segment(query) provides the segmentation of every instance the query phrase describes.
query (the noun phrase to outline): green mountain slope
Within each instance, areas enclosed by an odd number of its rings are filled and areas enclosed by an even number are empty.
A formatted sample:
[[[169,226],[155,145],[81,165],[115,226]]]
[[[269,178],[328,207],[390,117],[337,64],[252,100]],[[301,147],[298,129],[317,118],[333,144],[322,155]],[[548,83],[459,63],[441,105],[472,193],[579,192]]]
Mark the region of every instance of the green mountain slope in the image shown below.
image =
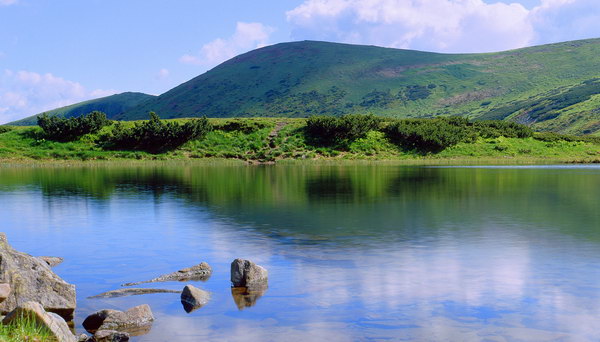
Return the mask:
[[[49,115],[56,115],[68,118],[71,117],[76,117],[96,110],[106,113],[109,118],[113,118],[127,110],[132,108],[155,97],[144,93],[126,92],[123,93],[87,101],[56,109],[45,112]],[[38,114],[21,120],[10,123],[10,125],[33,125],[37,124],[37,116],[43,113]]]
[[[600,80],[600,39],[546,45],[497,53],[479,54],[443,54],[365,46],[310,41],[283,43],[255,50],[236,57],[193,79],[159,96],[116,116],[117,119],[129,120],[146,118],[149,111],[154,111],[164,118],[192,117],[205,115],[210,117],[263,116],[304,117],[313,114],[340,115],[350,113],[373,113],[378,115],[398,117],[428,117],[440,115],[460,115],[476,118],[510,119],[530,124],[537,129],[579,134],[600,134]]]

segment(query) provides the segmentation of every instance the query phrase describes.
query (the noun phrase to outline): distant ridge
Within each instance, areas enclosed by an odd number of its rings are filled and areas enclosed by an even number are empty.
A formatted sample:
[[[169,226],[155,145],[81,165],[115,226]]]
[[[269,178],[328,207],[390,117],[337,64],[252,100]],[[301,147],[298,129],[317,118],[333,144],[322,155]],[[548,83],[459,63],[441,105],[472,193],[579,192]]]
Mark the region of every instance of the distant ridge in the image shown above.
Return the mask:
[[[155,97],[155,96],[142,93],[130,92],[125,92],[123,93],[109,96],[82,102],[52,110],[45,112],[49,115],[56,115],[67,118],[80,116],[96,110],[104,112],[111,119],[127,110]],[[10,123],[10,125],[37,125],[37,116],[42,114],[42,113]]]

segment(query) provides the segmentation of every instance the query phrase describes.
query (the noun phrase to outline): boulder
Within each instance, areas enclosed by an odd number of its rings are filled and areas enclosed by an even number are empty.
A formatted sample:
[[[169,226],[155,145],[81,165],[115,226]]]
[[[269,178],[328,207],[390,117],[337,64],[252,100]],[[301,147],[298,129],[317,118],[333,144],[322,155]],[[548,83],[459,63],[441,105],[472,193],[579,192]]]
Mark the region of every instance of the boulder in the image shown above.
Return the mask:
[[[268,281],[268,273],[266,269],[249,260],[239,259],[235,259],[231,264],[231,281],[234,287],[256,287],[261,288],[265,287]]]
[[[202,290],[191,285],[184,286],[181,296],[181,302],[186,312],[189,313],[200,308],[205,305],[209,301],[210,297],[210,293],[206,291]]]
[[[47,263],[49,267],[54,267],[60,264],[64,261],[64,259],[60,257],[42,256],[38,257],[37,258]]]
[[[133,336],[137,336],[145,334],[149,332],[154,318],[150,308],[148,305],[144,304],[130,309],[124,312],[115,310],[101,310],[89,316],[84,320],[83,325],[86,330],[91,333],[95,333],[99,330],[114,330],[122,332],[126,332]]]
[[[193,281],[198,280],[205,281],[209,279],[212,273],[212,269],[208,263],[202,262],[200,264],[171,273],[159,276],[150,280],[143,281],[123,284],[122,286],[133,286],[142,284],[146,283],[150,283],[172,281]]]
[[[5,283],[1,283],[3,284],[0,284],[0,303],[7,299],[9,297],[11,289],[10,286],[10,284]]]
[[[45,261],[17,251],[10,246],[4,233],[0,233],[0,283],[9,283],[11,290],[9,295],[0,305],[0,314],[5,314],[13,310],[18,306],[30,301],[38,302],[47,311],[57,313],[68,321],[72,320],[74,310],[76,306],[76,299],[75,286],[66,282],[53,272]]]
[[[77,338],[73,335],[66,322],[62,317],[54,313],[45,311],[40,303],[29,301],[31,302],[26,302],[16,308],[12,311],[2,320],[2,324],[9,325],[17,320],[27,317],[37,323],[37,325],[45,327],[58,342],[76,342]]]
[[[165,293],[181,293],[181,291],[174,290],[160,289],[138,288],[125,288],[127,289],[122,289],[105,292],[94,296],[88,297],[88,299],[107,298],[111,298],[128,296],[148,294]]]
[[[129,341],[130,337],[129,333],[110,330],[98,330],[94,335],[92,341],[97,342],[124,342]]]

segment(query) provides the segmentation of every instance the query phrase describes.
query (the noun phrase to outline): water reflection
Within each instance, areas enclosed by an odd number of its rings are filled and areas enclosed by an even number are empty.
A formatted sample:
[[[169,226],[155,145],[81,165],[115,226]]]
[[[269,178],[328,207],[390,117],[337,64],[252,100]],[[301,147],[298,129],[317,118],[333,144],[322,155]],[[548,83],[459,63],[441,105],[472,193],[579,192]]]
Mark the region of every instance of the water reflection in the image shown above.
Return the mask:
[[[362,340],[481,341],[597,340],[596,321],[600,314],[600,213],[596,208],[600,197],[600,169],[468,169],[412,168],[380,166],[250,167],[144,167],[64,169],[0,169],[1,230],[6,232],[17,248],[36,254],[65,256],[65,262],[55,270],[78,286],[78,322],[89,312],[105,308],[123,309],[148,302],[157,318],[150,334],[138,337],[137,341],[256,340],[315,340],[348,341]],[[213,277],[201,285],[214,295],[209,303],[188,315],[182,312],[178,295],[164,294],[87,301],[84,297],[111,290],[132,279],[146,279],[206,260],[214,269]],[[229,262],[238,257],[248,257],[269,269],[269,291],[265,292],[246,291],[229,287]],[[181,291],[181,283],[160,283],[161,288]]]
[[[267,286],[262,287],[251,287],[253,288],[245,287],[231,287],[231,293],[234,301],[239,310],[243,310],[250,307],[253,307],[260,298],[264,295],[267,290]]]

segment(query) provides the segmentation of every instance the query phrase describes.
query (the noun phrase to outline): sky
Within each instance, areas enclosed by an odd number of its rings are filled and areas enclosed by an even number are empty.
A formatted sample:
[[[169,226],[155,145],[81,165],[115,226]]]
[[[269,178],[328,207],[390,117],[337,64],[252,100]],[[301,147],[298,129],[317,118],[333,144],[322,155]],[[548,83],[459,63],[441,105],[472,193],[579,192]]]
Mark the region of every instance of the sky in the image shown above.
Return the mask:
[[[600,0],[251,0],[234,0],[211,1],[183,0],[0,0],[0,124],[73,103],[126,91],[135,91],[158,95],[204,72],[235,55],[263,46],[295,40],[319,40],[449,53],[490,52],[563,41],[600,37]]]

